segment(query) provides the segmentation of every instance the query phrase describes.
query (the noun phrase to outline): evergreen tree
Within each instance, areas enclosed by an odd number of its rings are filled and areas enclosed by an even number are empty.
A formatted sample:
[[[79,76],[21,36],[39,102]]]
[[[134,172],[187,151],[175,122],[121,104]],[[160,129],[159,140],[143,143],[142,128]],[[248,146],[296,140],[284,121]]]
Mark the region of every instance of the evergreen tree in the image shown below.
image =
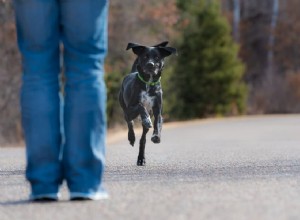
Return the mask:
[[[123,76],[124,74],[117,72],[110,72],[105,74],[105,78],[107,94],[107,117],[108,127],[112,127],[116,124],[122,122],[124,119],[123,113],[120,107],[120,105],[118,101],[118,97],[121,83],[122,83]]]
[[[242,80],[244,70],[244,66],[238,58],[238,47],[232,39],[230,27],[226,19],[222,16],[218,1],[209,0],[178,0],[177,5],[185,15],[184,18],[183,37],[178,47],[179,55],[177,64],[172,77],[172,87],[175,95],[173,97],[173,105],[170,113],[174,115],[178,118],[195,118],[213,115],[225,115],[242,113],[245,109],[245,105],[247,90],[245,84]]]

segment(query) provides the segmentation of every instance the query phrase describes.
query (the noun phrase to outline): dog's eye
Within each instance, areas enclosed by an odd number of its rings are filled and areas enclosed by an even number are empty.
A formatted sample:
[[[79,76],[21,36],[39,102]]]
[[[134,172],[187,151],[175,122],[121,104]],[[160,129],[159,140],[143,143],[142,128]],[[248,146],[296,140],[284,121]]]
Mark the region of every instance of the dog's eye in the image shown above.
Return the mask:
[[[150,57],[148,55],[143,55],[145,56],[142,58],[147,59]]]
[[[154,58],[157,62],[159,59],[159,57],[157,56]]]

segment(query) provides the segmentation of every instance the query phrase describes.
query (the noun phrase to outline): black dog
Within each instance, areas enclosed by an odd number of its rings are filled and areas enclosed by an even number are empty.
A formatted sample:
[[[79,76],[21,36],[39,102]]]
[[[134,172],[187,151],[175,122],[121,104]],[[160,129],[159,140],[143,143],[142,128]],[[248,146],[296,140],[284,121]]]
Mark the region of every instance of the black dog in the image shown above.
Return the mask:
[[[125,119],[128,126],[128,139],[131,145],[133,146],[135,142],[135,134],[133,128],[133,120],[139,116],[141,117],[143,129],[142,136],[140,140],[139,153],[137,163],[138,167],[145,165],[145,153],[146,135],[150,128],[153,127],[150,115],[154,114],[154,131],[151,139],[153,143],[160,143],[161,139],[162,121],[163,123],[162,114],[162,90],[160,81],[163,67],[164,67],[164,58],[172,54],[176,53],[176,49],[171,47],[165,47],[169,42],[163,42],[151,47],[144,46],[132,43],[128,43],[127,50],[132,49],[134,53],[138,56],[133,65],[131,73],[124,78],[119,95],[119,101],[124,113]]]

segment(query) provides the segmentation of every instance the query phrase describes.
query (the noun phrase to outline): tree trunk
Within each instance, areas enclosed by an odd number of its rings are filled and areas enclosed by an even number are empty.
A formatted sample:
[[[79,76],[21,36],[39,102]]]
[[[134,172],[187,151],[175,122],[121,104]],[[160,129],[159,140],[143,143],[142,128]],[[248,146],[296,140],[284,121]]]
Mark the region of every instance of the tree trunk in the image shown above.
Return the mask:
[[[268,67],[267,71],[268,77],[272,77],[270,76],[272,75],[274,70],[273,66],[274,66],[273,62],[274,52],[274,46],[275,40],[274,31],[276,28],[278,15],[279,9],[279,0],[273,0],[272,14],[270,28],[269,39],[268,46],[269,44],[268,57]]]
[[[240,17],[240,0],[233,0],[233,35],[236,42],[239,42],[240,35],[239,33]]]

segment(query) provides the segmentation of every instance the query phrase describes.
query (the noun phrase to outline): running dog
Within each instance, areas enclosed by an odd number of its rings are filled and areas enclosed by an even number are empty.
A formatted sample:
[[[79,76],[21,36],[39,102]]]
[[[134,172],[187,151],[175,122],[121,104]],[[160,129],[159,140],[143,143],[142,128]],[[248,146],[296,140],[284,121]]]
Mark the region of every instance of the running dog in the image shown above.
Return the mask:
[[[134,147],[135,139],[135,135],[133,127],[133,120],[139,116],[141,117],[143,132],[140,140],[139,151],[137,162],[138,167],[146,165],[145,154],[146,135],[150,128],[154,127],[153,134],[151,140],[154,143],[160,143],[161,139],[161,133],[163,120],[162,115],[162,107],[163,103],[162,96],[161,78],[164,65],[164,58],[177,53],[175,48],[167,47],[168,42],[163,42],[161,43],[150,47],[128,42],[127,50],[132,49],[133,53],[137,55],[137,57],[132,67],[131,73],[124,78],[119,94],[119,102],[123,110],[125,119],[128,126],[128,139],[130,144]],[[152,114],[154,117],[154,126],[152,123],[151,118]]]

